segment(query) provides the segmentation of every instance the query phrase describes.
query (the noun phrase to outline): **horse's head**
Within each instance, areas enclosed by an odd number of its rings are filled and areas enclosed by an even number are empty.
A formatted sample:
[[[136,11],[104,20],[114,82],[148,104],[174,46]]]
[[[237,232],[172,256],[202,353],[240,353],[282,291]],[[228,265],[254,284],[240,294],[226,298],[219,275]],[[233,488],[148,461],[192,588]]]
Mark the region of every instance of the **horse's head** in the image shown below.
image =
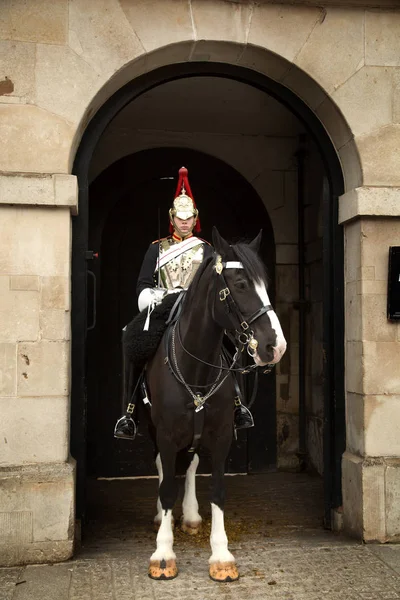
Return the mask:
[[[268,295],[266,274],[263,264],[258,255],[262,231],[250,244],[238,244],[230,246],[219,234],[216,228],[213,228],[213,243],[216,253],[216,257],[214,265],[216,285],[216,293],[214,301],[214,318],[219,325],[236,336],[239,343],[245,346],[257,365],[261,366],[278,363],[286,350],[286,342],[278,318],[271,305]]]

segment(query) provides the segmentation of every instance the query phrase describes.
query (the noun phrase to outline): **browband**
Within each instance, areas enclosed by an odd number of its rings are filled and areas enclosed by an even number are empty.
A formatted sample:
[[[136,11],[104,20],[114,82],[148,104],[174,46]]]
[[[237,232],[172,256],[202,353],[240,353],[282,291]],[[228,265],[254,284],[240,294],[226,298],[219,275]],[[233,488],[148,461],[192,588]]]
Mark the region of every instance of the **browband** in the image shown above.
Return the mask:
[[[226,269],[233,268],[242,269],[244,268],[242,263],[238,261],[228,261],[225,263],[223,263],[224,268],[228,268]]]

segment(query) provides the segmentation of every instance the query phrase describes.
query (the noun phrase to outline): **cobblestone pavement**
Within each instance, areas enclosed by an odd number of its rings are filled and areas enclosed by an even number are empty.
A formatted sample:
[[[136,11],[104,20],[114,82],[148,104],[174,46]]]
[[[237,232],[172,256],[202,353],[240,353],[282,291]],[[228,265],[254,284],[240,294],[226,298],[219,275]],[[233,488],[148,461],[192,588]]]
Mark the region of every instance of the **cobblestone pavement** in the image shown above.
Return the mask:
[[[175,542],[179,571],[178,579],[165,582],[152,581],[147,576],[148,559],[154,549],[155,535],[151,528],[157,485],[156,480],[138,480],[93,482],[89,491],[90,520],[84,544],[73,560],[60,564],[0,569],[0,600],[185,600],[225,599],[278,600],[375,600],[400,598],[400,545],[364,545],[326,531],[322,528],[323,498],[320,480],[303,475],[273,474],[260,476],[227,478],[228,498],[226,509],[227,531],[231,549],[237,560],[241,576],[238,582],[217,585],[208,578],[210,510],[202,510],[205,521],[203,532],[197,537],[184,536],[176,527]],[[199,478],[200,508],[206,508],[209,479]]]

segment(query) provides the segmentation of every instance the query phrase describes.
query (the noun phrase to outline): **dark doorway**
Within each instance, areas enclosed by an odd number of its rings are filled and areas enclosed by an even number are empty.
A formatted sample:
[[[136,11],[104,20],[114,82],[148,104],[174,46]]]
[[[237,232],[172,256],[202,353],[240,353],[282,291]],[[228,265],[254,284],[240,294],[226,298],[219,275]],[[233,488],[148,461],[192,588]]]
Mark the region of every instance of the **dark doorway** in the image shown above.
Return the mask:
[[[115,116],[128,104],[146,92],[169,81],[200,76],[226,78],[247,84],[261,90],[283,104],[298,118],[317,145],[327,176],[328,191],[323,205],[324,239],[323,283],[324,293],[324,326],[323,345],[324,367],[324,476],[325,524],[329,528],[331,509],[341,505],[341,456],[345,446],[344,358],[343,273],[343,232],[338,223],[338,196],[343,193],[344,187],[341,165],[332,142],[315,113],[298,97],[283,85],[251,69],[218,62],[187,62],[161,67],[138,77],[119,90],[105,102],[86,127],[74,162],[73,173],[77,175],[79,188],[79,215],[73,219],[72,292],[72,353],[71,454],[77,461],[77,486],[76,511],[78,519],[85,519],[86,490],[88,417],[87,342],[91,332],[87,332],[88,320],[88,271],[92,266],[89,242],[89,170],[96,147],[104,131]],[[99,263],[93,267],[100,279]],[[152,230],[146,237],[146,244],[153,235]],[[210,235],[204,226],[204,237]],[[176,168],[180,167],[183,162],[180,158]],[[123,320],[121,315],[118,324],[119,328]],[[196,190],[196,198],[202,202]],[[114,396],[110,401],[118,403]],[[161,176],[166,176],[163,168]],[[128,175],[133,180],[133,172]],[[154,178],[154,168],[151,174]]]
[[[271,282],[271,298],[274,298],[274,283],[275,248],[271,224],[263,203],[250,184],[236,171],[218,159],[196,151],[179,148],[164,148],[145,151],[127,157],[112,165],[93,182],[89,191],[89,248],[99,254],[89,267],[91,272],[88,284],[88,323],[95,325],[88,331],[87,348],[87,412],[88,474],[95,476],[133,476],[155,474],[153,448],[147,433],[146,419],[141,418],[139,433],[134,443],[113,438],[113,426],[121,411],[121,350],[120,343],[122,327],[137,313],[136,282],[142,259],[150,242],[168,234],[168,212],[174,196],[178,168],[184,164],[188,169],[191,185],[200,212],[203,238],[210,241],[212,225],[216,225],[223,236],[229,240],[252,239],[262,227],[264,233],[261,251]],[[256,428],[240,432],[230,456],[228,468],[230,472],[263,472],[275,467],[276,453],[275,377],[273,373],[261,377],[254,409]],[[253,374],[245,384],[250,394],[253,382]],[[164,177],[176,177],[172,181]]]

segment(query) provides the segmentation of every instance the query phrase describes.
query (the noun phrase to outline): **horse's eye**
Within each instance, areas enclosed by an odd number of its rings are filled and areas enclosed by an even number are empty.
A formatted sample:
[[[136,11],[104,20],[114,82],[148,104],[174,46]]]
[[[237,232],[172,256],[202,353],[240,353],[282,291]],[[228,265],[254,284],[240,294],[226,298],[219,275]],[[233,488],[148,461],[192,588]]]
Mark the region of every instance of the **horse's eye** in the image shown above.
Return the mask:
[[[235,287],[240,290],[245,290],[248,288],[248,284],[246,280],[240,280],[236,282],[235,283]]]

